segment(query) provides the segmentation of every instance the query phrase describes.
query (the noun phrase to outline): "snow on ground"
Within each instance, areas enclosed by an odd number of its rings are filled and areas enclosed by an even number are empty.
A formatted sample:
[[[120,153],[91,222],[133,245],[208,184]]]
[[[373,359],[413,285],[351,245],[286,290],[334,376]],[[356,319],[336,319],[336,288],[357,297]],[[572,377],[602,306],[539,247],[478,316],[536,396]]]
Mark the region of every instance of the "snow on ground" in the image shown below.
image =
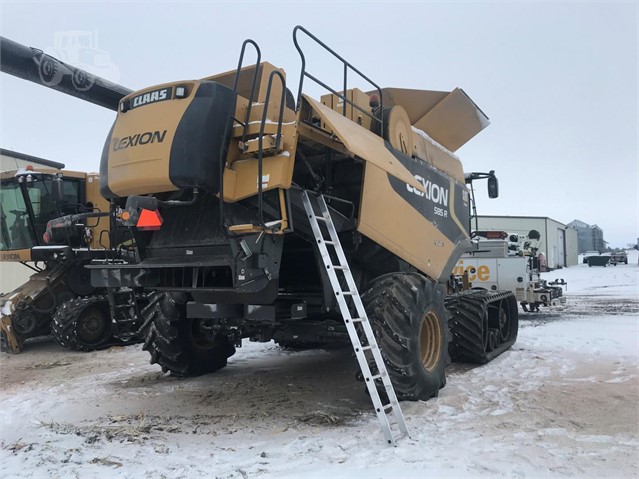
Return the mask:
[[[546,280],[562,276],[568,283],[566,308],[520,315],[520,336],[512,349],[486,366],[454,365],[448,369],[448,383],[436,400],[402,404],[411,436],[394,448],[385,445],[363,385],[355,381],[356,361],[348,350],[287,352],[272,344],[245,343],[225,369],[205,377],[181,380],[162,374],[138,345],[85,354],[64,351],[49,340],[37,342],[19,355],[0,354],[1,409],[0,414],[0,477],[146,477],[154,479],[180,477],[421,477],[635,477],[639,476],[638,277],[637,257],[634,251],[627,265],[589,268],[581,265],[545,274]]]

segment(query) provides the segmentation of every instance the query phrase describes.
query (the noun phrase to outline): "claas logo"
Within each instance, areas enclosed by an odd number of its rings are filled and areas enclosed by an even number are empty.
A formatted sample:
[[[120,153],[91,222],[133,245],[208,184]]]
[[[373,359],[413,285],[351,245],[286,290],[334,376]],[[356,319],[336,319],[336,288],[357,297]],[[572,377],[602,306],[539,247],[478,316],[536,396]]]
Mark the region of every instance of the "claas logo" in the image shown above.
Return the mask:
[[[467,272],[469,281],[488,281],[490,277],[490,268],[486,265],[464,265],[463,260],[459,260],[453,271],[453,274],[460,276]]]

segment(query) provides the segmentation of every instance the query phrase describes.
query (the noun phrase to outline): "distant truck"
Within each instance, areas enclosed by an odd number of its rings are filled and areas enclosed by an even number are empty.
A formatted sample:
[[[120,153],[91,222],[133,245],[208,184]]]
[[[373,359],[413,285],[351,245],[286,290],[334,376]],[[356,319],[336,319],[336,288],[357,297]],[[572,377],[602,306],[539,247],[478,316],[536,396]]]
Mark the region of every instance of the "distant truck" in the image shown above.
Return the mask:
[[[487,232],[475,231],[476,250],[466,253],[459,259],[453,271],[456,276],[466,275],[472,289],[499,290],[508,290],[512,291],[524,312],[538,312],[541,306],[563,306],[567,303],[563,291],[567,284],[563,279],[550,282],[540,279],[537,251],[537,232],[533,230],[528,237],[493,231]]]
[[[621,252],[617,252],[611,253],[609,263],[616,266],[619,262],[620,263],[628,264],[628,257],[626,252],[624,251],[619,251]]]

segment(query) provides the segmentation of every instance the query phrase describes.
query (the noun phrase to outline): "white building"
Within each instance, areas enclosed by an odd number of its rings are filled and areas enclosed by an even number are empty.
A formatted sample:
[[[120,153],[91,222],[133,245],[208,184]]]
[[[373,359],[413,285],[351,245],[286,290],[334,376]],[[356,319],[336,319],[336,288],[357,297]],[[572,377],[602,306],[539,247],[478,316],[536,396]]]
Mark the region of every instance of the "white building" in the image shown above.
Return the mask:
[[[28,166],[26,165],[40,166],[52,168],[62,169],[65,165],[61,163],[40,158],[22,153],[0,148],[0,171],[5,171],[12,170]]]
[[[61,169],[65,166],[64,164],[5,149],[0,148],[0,171],[5,171],[14,170],[31,165],[35,168],[39,167],[45,167]],[[26,281],[35,271],[20,263],[12,262],[0,262],[0,293],[6,293],[12,291]]]
[[[539,252],[544,254],[549,268],[578,265],[578,254],[577,231],[561,223],[548,217],[518,216],[478,216],[478,230],[492,230],[505,231],[512,234],[527,235],[532,230],[539,231],[541,244]]]

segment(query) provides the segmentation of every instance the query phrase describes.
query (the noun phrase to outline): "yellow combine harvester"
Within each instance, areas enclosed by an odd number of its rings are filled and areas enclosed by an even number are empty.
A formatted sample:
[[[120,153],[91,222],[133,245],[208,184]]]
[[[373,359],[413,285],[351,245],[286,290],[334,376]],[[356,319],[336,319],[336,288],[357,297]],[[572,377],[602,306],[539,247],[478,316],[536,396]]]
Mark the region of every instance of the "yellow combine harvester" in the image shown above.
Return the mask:
[[[59,343],[68,348],[80,350],[93,350],[113,342],[114,327],[112,323],[106,289],[91,286],[89,272],[83,267],[96,258],[105,258],[109,251],[109,203],[99,194],[99,174],[47,168],[29,167],[0,173],[0,258],[2,262],[20,262],[36,271],[29,280],[14,290],[0,295],[0,344],[3,351],[14,353],[21,352],[27,339],[52,333]],[[75,216],[75,221],[63,227],[46,230],[62,214]],[[57,242],[62,246],[42,246],[47,242]]]
[[[512,292],[470,290],[468,279],[454,277],[452,268],[463,253],[473,249],[469,237],[469,192],[460,160],[454,152],[490,123],[487,117],[460,88],[450,92],[381,88],[303,27],[295,27],[293,39],[302,61],[297,100],[286,87],[285,71],[261,60],[260,48],[250,39],[243,44],[238,69],[202,79],[169,83],[133,92],[95,77],[91,92],[79,92],[63,84],[53,88],[119,112],[104,147],[100,175],[102,195],[110,202],[109,211],[72,214],[49,221],[44,235],[51,247],[32,247],[32,259],[58,260],[88,249],[92,287],[107,292],[115,338],[137,338],[139,319],[151,361],[178,376],[202,374],[224,367],[244,338],[292,347],[312,347],[351,342],[387,442],[395,443],[394,427],[408,433],[397,399],[429,399],[445,385],[445,368],[451,357],[485,363],[510,347],[517,338],[517,305]],[[55,62],[73,72],[74,68],[34,50],[4,39],[2,71],[39,83],[32,63]],[[342,62],[344,84],[333,89],[309,72],[299,39],[317,43]],[[88,310],[107,317],[105,297],[95,300],[72,299],[56,309],[53,330],[75,331]],[[110,244],[118,247],[98,253],[87,245],[87,220],[109,216]],[[327,94],[316,100],[302,92],[307,78],[327,89]],[[256,47],[256,65],[242,68],[246,46]],[[45,279],[50,303],[65,297],[67,282],[59,294]],[[3,319],[6,342],[19,346],[20,339],[8,339],[14,322]],[[2,310],[13,317],[15,296],[6,298]],[[490,197],[497,197],[496,177],[488,175]],[[61,339],[86,349],[74,333]],[[68,244],[78,233],[85,243],[78,249]],[[365,88],[348,88],[353,78]],[[41,310],[48,315],[53,309],[51,303]],[[6,227],[2,238],[14,240]],[[14,251],[12,259],[27,259]]]
[[[138,254],[117,255],[91,262],[91,279],[94,287],[150,292],[149,305],[143,310],[145,345],[153,362],[177,376],[205,374],[224,367],[244,338],[299,348],[351,342],[388,443],[396,440],[386,413],[394,415],[401,433],[407,432],[397,399],[428,400],[444,386],[449,354],[485,363],[511,346],[517,337],[517,304],[511,292],[465,290],[451,274],[460,255],[472,249],[469,237],[469,195],[461,162],[454,152],[489,124],[487,117],[460,88],[449,92],[381,88],[301,26],[295,28],[293,38],[302,61],[297,98],[287,89],[284,71],[262,60],[258,45],[250,39],[243,44],[237,69],[198,80],[171,82],[127,94],[119,101],[117,117],[104,146],[100,170],[102,194],[111,202],[112,223],[130,228]],[[342,63],[344,84],[334,89],[309,72],[300,40],[319,44]],[[302,92],[308,79],[328,90],[319,100]],[[247,45],[256,48],[256,64],[242,67]],[[114,298],[112,314],[129,307]],[[489,179],[489,192],[496,197],[497,185],[495,176]],[[355,82],[363,89],[348,87]]]

